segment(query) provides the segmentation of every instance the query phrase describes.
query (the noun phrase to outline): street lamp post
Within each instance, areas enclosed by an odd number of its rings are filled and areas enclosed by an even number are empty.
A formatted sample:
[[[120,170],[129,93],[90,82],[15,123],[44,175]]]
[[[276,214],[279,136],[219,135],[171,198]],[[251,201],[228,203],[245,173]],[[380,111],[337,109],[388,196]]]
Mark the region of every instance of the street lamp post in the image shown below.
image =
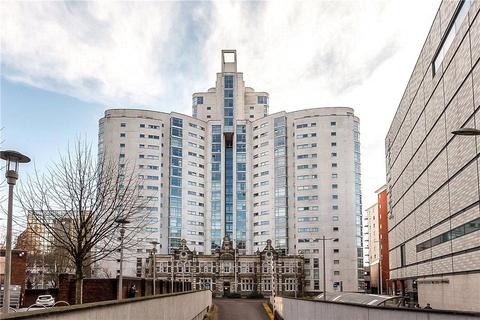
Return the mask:
[[[383,259],[381,251],[380,251],[379,268],[380,284],[379,282],[380,295],[384,294],[383,293],[383,276],[382,261]]]
[[[153,295],[157,294],[156,293],[156,247],[159,242],[155,241],[151,241],[153,242],[149,242],[154,246],[153,249]]]
[[[323,300],[326,301],[326,293],[327,295],[326,288],[326,255],[325,242],[328,240],[333,240],[336,238],[326,238],[325,235],[323,235],[321,241],[322,241],[323,249],[323,291],[324,289],[323,296]]]
[[[270,268],[271,272],[271,296],[272,298],[273,314],[275,318],[276,307],[275,303],[275,299],[277,291],[276,284],[276,264],[274,256],[272,252],[268,252],[267,255],[267,259],[269,259]]]
[[[125,224],[131,223],[127,219],[121,218],[115,220],[115,222],[121,226],[120,229],[120,260],[119,275],[117,295],[118,300],[124,299],[123,298],[123,248],[124,240],[125,228]]]
[[[185,292],[185,285],[186,279],[187,279],[185,274],[186,270],[187,261],[185,261],[182,269],[182,279],[183,277],[182,286],[182,292]]]
[[[182,292],[185,292],[185,272],[184,274],[186,266],[186,261],[183,261],[182,264],[183,264],[182,269]]]
[[[3,304],[3,313],[8,313],[10,305],[10,294],[11,272],[11,261],[12,239],[13,202],[13,190],[18,178],[18,163],[26,163],[30,162],[30,158],[16,151],[7,150],[0,152],[0,158],[7,162],[6,169],[6,174],[7,182],[9,186],[8,201],[7,223],[7,227],[5,257],[5,274]]]
[[[237,253],[236,243],[236,239],[233,240],[234,246],[234,287],[234,292],[237,292],[237,258],[236,251]]]
[[[376,280],[379,280],[378,288],[378,292],[380,295],[383,294],[383,275],[382,262],[383,258],[382,251],[382,245],[380,240],[380,236],[379,239],[376,240],[372,242],[378,244],[379,250],[379,279]]]
[[[171,257],[171,293],[173,293],[174,289],[174,263],[173,254]]]

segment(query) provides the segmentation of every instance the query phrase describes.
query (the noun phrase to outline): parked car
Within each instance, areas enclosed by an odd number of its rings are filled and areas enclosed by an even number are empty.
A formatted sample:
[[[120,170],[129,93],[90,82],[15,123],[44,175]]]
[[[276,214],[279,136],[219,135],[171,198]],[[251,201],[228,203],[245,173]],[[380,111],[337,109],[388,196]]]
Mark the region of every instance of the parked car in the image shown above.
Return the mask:
[[[55,299],[50,295],[41,295],[37,297],[36,304],[38,304],[42,305],[46,307],[52,307],[55,303]]]

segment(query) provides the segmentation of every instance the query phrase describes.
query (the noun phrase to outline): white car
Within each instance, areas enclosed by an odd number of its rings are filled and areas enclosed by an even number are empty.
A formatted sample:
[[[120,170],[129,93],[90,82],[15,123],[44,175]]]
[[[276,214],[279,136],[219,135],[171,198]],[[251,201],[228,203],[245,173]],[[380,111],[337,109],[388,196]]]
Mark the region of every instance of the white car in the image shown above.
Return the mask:
[[[52,307],[55,303],[55,299],[50,295],[41,295],[37,297],[36,304],[42,305],[46,307]]]

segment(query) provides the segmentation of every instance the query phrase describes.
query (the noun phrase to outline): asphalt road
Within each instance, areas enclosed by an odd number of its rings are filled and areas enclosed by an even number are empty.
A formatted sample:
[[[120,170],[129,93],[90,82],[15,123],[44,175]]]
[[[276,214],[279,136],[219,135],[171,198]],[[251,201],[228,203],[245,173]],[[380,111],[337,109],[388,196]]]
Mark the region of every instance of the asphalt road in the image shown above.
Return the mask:
[[[214,302],[218,309],[218,320],[267,320],[269,319],[262,305],[265,300],[237,299],[215,299]]]

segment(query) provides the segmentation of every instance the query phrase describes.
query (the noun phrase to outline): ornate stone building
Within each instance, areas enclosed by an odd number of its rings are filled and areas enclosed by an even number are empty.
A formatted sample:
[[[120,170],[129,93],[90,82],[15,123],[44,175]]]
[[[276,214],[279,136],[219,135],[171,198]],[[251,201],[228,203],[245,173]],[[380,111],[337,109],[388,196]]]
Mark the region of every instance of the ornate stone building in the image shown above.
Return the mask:
[[[227,294],[231,292],[237,292],[244,295],[257,291],[267,296],[271,295],[273,290],[277,293],[302,293],[304,288],[304,260],[302,256],[296,255],[284,255],[274,249],[269,239],[263,251],[258,250],[252,255],[239,254],[228,237],[224,237],[221,247],[216,249],[211,255],[199,255],[195,250],[191,251],[186,244],[186,240],[182,240],[180,248],[175,250],[172,255],[156,255],[156,278],[170,281],[174,280],[192,284],[192,288],[200,289],[209,288],[217,295]],[[147,276],[153,277],[151,266]]]

